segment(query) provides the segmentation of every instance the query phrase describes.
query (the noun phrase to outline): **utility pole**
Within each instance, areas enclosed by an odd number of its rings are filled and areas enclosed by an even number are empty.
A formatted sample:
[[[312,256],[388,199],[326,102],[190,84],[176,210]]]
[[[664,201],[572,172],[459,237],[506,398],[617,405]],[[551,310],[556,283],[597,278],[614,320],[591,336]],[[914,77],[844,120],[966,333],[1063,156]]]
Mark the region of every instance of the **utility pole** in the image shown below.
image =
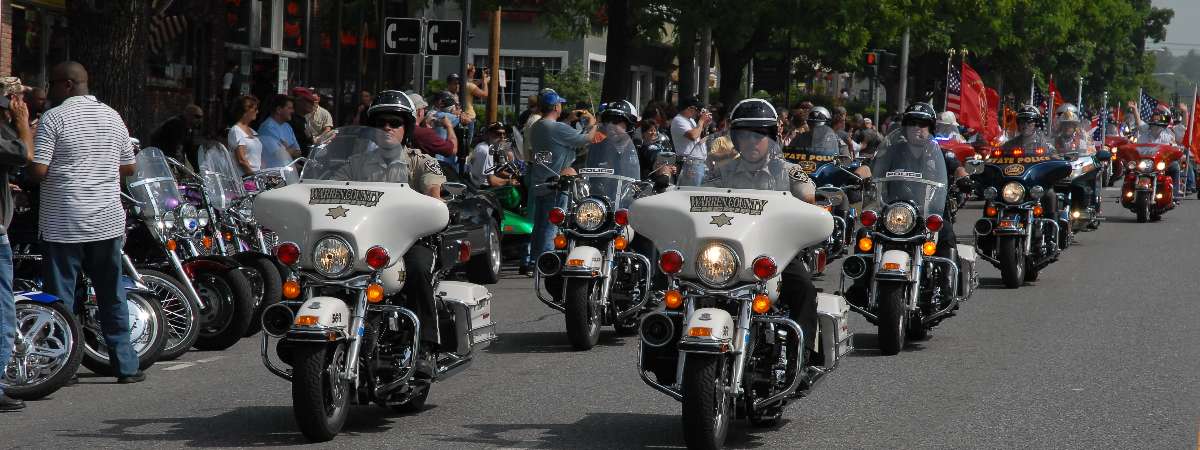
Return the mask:
[[[465,109],[469,100],[468,85],[470,81],[467,76],[468,52],[472,35],[471,30],[471,0],[462,0],[463,11],[462,12],[462,34],[460,38],[461,45],[460,58],[460,79],[459,102]]]
[[[711,61],[712,32],[711,27],[706,27],[702,30],[698,70],[698,85],[699,97],[706,106],[709,102],[709,78]]]
[[[907,26],[902,37],[899,73],[898,102],[895,111],[899,112],[904,110],[907,102],[906,100],[907,84],[909,51],[910,30]]]
[[[488,89],[488,99],[486,115],[489,124],[497,121],[498,109],[497,103],[498,98],[500,71],[499,67],[500,61],[500,46],[501,8],[497,7],[493,14],[491,24],[491,31],[489,51],[490,67],[494,75],[491,79]]]

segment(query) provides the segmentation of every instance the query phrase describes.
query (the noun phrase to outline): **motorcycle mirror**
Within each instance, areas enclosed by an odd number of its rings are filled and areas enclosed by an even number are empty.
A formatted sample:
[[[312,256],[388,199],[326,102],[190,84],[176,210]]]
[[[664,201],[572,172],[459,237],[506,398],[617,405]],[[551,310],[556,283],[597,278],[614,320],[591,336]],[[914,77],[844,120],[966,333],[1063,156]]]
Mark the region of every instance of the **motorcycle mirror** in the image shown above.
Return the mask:
[[[446,182],[442,184],[443,191],[448,191],[451,195],[456,197],[462,194],[467,188],[466,184],[455,182]]]
[[[981,160],[969,160],[964,168],[968,175],[974,175],[978,174],[982,172],[984,167],[984,162]]]

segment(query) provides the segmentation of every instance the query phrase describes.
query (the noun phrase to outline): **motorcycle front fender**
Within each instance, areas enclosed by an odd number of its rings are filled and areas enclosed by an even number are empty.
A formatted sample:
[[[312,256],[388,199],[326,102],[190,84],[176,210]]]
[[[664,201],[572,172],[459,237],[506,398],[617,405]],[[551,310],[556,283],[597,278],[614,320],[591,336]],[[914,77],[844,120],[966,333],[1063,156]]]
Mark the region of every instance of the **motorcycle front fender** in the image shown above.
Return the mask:
[[[726,353],[732,350],[732,340],[737,329],[733,317],[725,310],[714,308],[702,308],[694,311],[686,318],[678,347],[681,352],[698,353]]]
[[[296,317],[291,328],[286,336],[286,340],[303,341],[318,341],[327,342],[345,339],[350,335],[348,328],[351,317],[349,309],[344,300],[333,297],[313,297],[304,302],[296,312]]]
[[[562,273],[564,277],[579,278],[579,277],[590,278],[595,278],[602,275],[603,267],[605,261],[604,254],[598,249],[588,246],[576,246],[570,252],[564,262]]]

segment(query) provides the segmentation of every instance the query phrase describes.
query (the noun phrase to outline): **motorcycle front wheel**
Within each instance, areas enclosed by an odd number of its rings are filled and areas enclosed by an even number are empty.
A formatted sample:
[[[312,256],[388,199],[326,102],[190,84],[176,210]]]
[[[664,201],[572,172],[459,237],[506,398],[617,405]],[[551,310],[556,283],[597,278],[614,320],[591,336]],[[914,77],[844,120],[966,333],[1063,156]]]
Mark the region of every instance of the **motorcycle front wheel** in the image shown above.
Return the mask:
[[[906,338],[908,315],[906,304],[906,298],[907,290],[905,285],[879,285],[878,343],[881,354],[888,356],[896,355],[903,348]]]
[[[247,277],[251,281],[252,295],[257,301],[252,317],[243,337],[249,337],[261,330],[261,314],[264,309],[282,300],[282,287],[283,279],[279,269],[271,258],[263,254],[254,252],[244,252],[233,256],[237,261],[245,267],[252,269],[255,277]]]
[[[153,365],[156,361],[167,340],[167,328],[163,311],[157,300],[135,292],[127,292],[126,297],[130,335],[129,340],[138,357],[140,370],[144,370]],[[84,304],[84,310],[81,316],[82,320],[83,354],[82,365],[97,374],[115,377],[117,370],[112,366],[109,356],[109,350],[98,318],[99,310],[95,303]]]
[[[573,348],[577,350],[589,350],[598,342],[601,324],[599,318],[591,301],[592,285],[592,280],[586,279],[573,278],[566,281],[565,315],[568,338]]]
[[[693,354],[687,354],[683,375],[682,394],[682,418],[685,443],[689,449],[718,449],[722,447],[726,439],[731,422],[734,417],[734,397],[726,388],[728,373],[726,359],[723,355]]]
[[[1149,214],[1149,195],[1144,192],[1138,192],[1136,196],[1134,207],[1137,218],[1137,222],[1142,223],[1147,222]]]
[[[300,345],[293,348],[294,371],[292,381],[292,394],[294,414],[300,429],[306,438],[314,442],[323,442],[331,440],[340,432],[346,421],[349,407],[350,387],[346,380],[342,380],[340,374],[344,372],[346,365],[346,343],[342,341],[335,344],[320,344]]]
[[[997,257],[1003,283],[1006,288],[1013,289],[1020,287],[1023,282],[1024,278],[1025,265],[1024,261],[1025,257],[1020,239],[1011,237],[999,239],[997,243]]]
[[[201,310],[202,323],[199,337],[194,347],[201,350],[223,350],[236,344],[244,335],[250,324],[254,311],[254,302],[250,280],[237,268],[221,271],[197,270],[194,277],[194,286],[200,297],[204,299],[205,308]]]
[[[195,343],[199,336],[200,326],[200,309],[198,303],[187,294],[187,290],[179,280],[162,272],[146,269],[138,269],[146,286],[153,291],[164,313],[167,336],[166,342],[159,356],[158,360],[173,360],[187,352]]]
[[[61,388],[77,371],[80,366],[83,352],[80,343],[81,329],[73,314],[60,302],[46,304],[35,302],[23,301],[16,304],[17,327],[23,339],[22,343],[16,346],[7,367],[0,368],[0,380],[5,386],[4,395],[24,400],[36,400],[51,394]]]

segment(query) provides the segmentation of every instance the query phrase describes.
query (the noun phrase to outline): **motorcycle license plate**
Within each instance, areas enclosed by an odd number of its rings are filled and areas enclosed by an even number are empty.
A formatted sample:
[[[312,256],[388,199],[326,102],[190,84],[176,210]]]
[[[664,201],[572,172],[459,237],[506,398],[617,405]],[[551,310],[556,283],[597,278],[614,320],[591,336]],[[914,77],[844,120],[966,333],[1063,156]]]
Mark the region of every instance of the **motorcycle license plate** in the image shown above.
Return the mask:
[[[1142,189],[1148,189],[1152,188],[1153,180],[1147,177],[1140,177],[1137,181],[1137,188]]]

